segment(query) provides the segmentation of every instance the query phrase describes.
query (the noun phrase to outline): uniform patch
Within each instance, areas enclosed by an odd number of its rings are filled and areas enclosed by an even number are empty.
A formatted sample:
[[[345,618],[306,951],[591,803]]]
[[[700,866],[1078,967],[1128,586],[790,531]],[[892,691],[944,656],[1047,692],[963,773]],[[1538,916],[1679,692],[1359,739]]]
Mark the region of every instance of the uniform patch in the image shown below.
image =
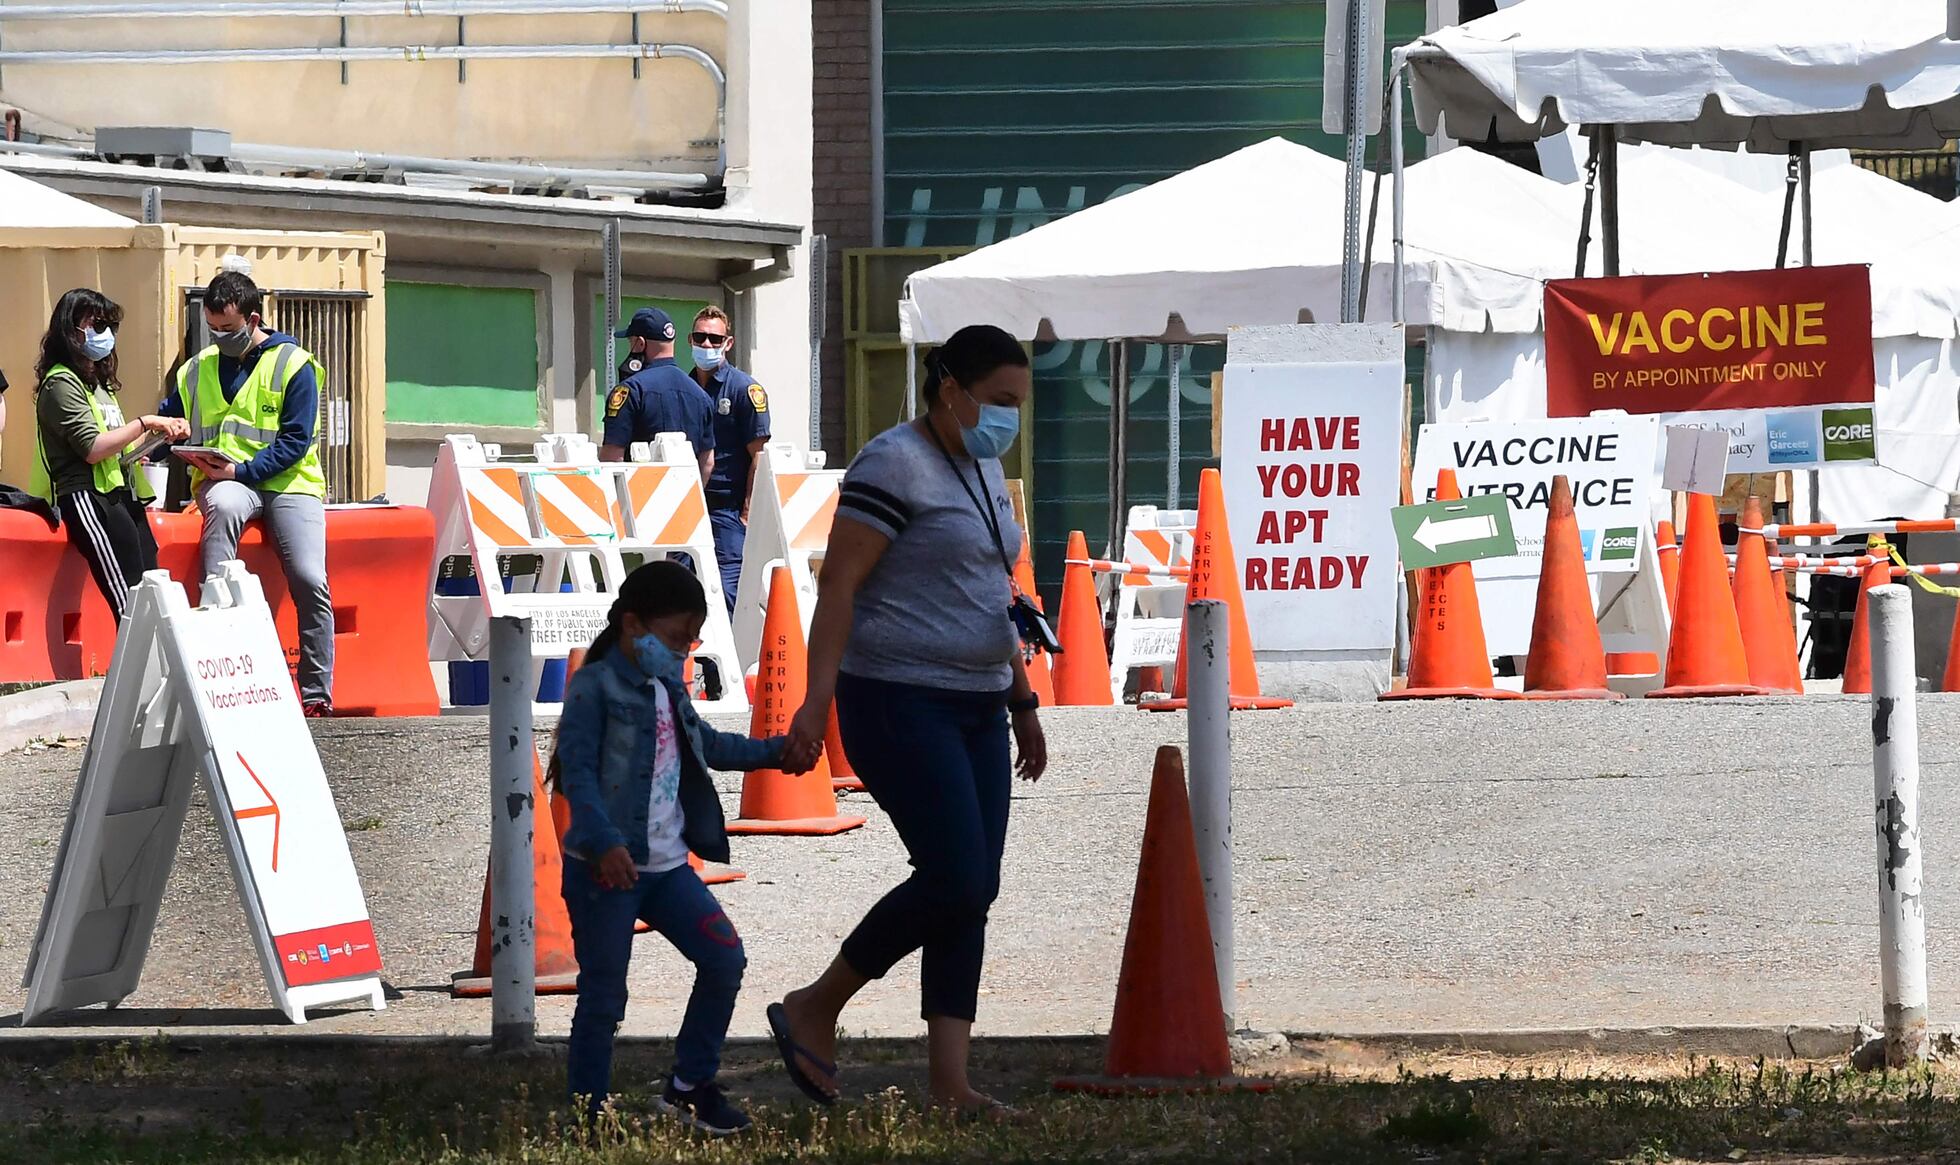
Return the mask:
[[[620,384],[608,396],[606,408],[606,417],[611,418],[616,416],[625,404],[629,391],[628,385]]]
[[[765,414],[768,410],[768,397],[762,385],[753,383],[748,390],[750,399],[755,412]]]

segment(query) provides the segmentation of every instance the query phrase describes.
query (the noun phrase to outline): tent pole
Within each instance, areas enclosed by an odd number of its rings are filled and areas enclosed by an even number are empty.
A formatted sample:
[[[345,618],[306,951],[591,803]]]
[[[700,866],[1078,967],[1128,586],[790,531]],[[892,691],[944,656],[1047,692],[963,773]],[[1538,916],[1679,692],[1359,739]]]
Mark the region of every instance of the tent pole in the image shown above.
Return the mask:
[[[1405,93],[1402,69],[1398,66],[1390,80],[1393,121],[1382,129],[1388,137],[1393,178],[1392,201],[1393,265],[1391,291],[1391,320],[1396,323],[1404,323],[1406,319],[1404,301],[1404,188],[1403,179],[1405,162],[1403,138]]]
[[[1124,528],[1127,517],[1127,439],[1130,374],[1127,339],[1108,340],[1111,393],[1108,485],[1109,491],[1108,540],[1104,558],[1118,561],[1124,544]]]
[[[1799,152],[1799,184],[1802,220],[1802,264],[1806,267],[1813,266],[1812,226],[1812,176],[1810,151],[1807,144],[1799,142],[1798,146]]]
[[[906,392],[902,412],[903,418],[908,421],[916,418],[918,406],[918,357],[916,345],[908,341],[906,345]]]
[[[1170,344],[1167,351],[1168,373],[1167,426],[1167,509],[1175,510],[1180,508],[1181,494],[1181,368],[1185,347],[1181,344]]]
[[[1614,125],[1599,126],[1601,137],[1601,176],[1602,180],[1601,205],[1602,241],[1605,275],[1611,277],[1621,275],[1619,221],[1619,190],[1617,157],[1618,127]]]
[[[1584,192],[1575,263],[1574,278],[1585,278],[1601,152],[1601,142],[1599,127],[1593,127],[1588,131],[1589,151],[1585,169]]]

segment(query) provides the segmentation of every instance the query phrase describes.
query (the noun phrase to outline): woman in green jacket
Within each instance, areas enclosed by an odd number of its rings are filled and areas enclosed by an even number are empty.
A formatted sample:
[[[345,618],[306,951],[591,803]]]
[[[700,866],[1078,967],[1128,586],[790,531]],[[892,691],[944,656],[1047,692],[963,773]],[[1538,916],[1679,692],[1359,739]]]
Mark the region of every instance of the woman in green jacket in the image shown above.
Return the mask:
[[[151,433],[180,441],[189,435],[185,420],[148,415],[125,423],[119,403],[115,340],[123,309],[98,291],[79,287],[64,294],[54,309],[36,368],[37,457],[32,468],[33,492],[57,506],[71,542],[81,554],[119,623],[127,610],[130,590],[145,572],[157,568],[157,547],[144,510],[154,495],[138,463],[125,466],[122,459]]]

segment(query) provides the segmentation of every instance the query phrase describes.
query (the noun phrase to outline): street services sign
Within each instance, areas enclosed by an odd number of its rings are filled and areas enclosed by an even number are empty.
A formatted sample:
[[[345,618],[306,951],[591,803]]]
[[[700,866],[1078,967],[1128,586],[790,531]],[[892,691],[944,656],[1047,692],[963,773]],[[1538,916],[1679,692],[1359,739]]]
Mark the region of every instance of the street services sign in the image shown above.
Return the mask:
[[[1505,496],[1496,493],[1457,500],[1437,501],[1398,507],[1390,511],[1404,570],[1410,570],[1515,555],[1517,547],[1510,516],[1510,504]]]
[[[355,1000],[383,1009],[378,945],[332,795],[298,703],[260,584],[236,562],[205,583],[205,606],[190,609],[182,588],[162,572],[150,572],[132,592],[131,612],[122,626],[30,957],[23,1022],[94,1003],[115,1004],[136,990],[196,780],[201,775],[272,999],[295,1022],[305,1022],[307,1009]]]
[[[1583,417],[1601,409],[1663,415],[1669,424],[1723,429],[1729,436],[1729,472],[1760,472],[1838,464],[1872,464],[1876,459],[1873,407],[1875,395],[1869,269],[1852,265],[1760,271],[1550,281],[1545,296],[1547,404],[1552,417]]]
[[[1262,653],[1386,649],[1393,645],[1396,575],[1394,533],[1382,516],[1398,503],[1403,389],[1400,363],[1227,363],[1221,435],[1221,474],[1248,619],[1256,648]]]

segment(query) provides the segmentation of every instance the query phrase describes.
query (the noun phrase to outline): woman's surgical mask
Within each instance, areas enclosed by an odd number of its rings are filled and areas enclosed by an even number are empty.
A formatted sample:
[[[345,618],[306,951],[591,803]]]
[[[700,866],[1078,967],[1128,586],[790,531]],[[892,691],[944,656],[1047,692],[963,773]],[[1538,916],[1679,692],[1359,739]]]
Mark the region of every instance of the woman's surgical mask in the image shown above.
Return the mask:
[[[644,673],[653,678],[677,685],[683,682],[683,657],[677,654],[655,634],[646,633],[633,640],[636,661]]]
[[[82,352],[90,361],[100,361],[107,358],[115,349],[115,333],[107,329],[96,331],[85,331]]]
[[[713,347],[691,346],[691,352],[695,366],[705,370],[713,370],[719,367],[723,361],[723,351],[719,348]]]
[[[978,421],[971,427],[962,424],[962,439],[967,452],[977,459],[998,459],[1011,448],[1018,436],[1021,418],[1019,409],[1012,406],[981,404],[968,392],[969,399],[973,400],[979,412]]]
[[[232,331],[211,331],[211,340],[223,355],[236,360],[249,353],[252,347],[253,328],[248,322],[240,328]]]

